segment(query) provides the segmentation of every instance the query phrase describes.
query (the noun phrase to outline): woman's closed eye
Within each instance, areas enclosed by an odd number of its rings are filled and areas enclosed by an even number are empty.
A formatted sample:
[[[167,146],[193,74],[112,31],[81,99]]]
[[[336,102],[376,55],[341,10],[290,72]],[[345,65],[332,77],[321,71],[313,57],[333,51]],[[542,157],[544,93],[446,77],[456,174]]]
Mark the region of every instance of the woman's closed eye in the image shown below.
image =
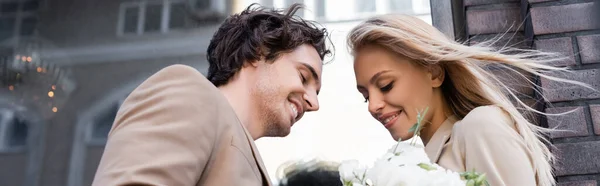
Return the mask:
[[[395,82],[391,82],[386,85],[380,88],[381,91],[384,92],[389,92],[393,87],[393,83]]]

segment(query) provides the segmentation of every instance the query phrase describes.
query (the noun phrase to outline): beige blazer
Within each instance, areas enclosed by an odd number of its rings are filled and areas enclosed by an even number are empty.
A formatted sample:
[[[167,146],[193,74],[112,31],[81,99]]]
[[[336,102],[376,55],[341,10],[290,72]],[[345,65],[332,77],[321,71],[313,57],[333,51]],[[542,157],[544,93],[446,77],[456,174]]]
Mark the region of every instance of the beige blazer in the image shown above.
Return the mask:
[[[454,171],[475,171],[481,173],[485,173],[491,186],[536,186],[536,174],[533,167],[531,154],[523,140],[516,130],[514,121],[500,108],[496,106],[483,106],[476,108],[470,112],[460,121],[453,116],[447,119],[433,136],[425,148],[427,155],[432,161],[437,163],[441,166]]]
[[[250,186],[270,185],[267,172],[251,136],[240,122],[227,100],[213,84],[194,68],[182,65],[173,65],[158,72],[145,81],[130,94],[120,109],[108,137],[107,143],[93,182],[94,186],[148,185],[159,186],[237,186],[241,185]]]

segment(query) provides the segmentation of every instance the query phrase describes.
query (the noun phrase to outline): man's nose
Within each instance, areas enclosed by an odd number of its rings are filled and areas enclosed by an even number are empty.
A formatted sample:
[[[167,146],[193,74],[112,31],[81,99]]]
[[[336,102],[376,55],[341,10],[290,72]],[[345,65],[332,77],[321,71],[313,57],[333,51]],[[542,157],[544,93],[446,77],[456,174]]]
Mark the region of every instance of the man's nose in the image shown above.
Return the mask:
[[[315,111],[319,110],[319,106],[318,97],[316,93],[317,92],[311,93],[309,92],[303,95],[303,99],[306,103],[307,107],[307,111]]]

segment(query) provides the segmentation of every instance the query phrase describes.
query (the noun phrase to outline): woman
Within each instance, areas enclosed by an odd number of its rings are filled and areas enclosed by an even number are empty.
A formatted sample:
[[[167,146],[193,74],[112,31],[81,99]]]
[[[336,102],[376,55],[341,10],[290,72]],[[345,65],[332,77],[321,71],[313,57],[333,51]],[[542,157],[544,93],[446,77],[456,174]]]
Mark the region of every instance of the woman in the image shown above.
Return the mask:
[[[473,46],[465,46],[449,39],[435,28],[415,17],[400,15],[385,15],[370,19],[354,28],[348,36],[348,43],[355,58],[354,67],[358,90],[369,103],[368,108],[371,114],[387,128],[395,140],[412,138],[413,133],[408,131],[416,122],[418,112],[428,109],[424,117],[425,124],[420,133],[430,159],[443,167],[456,171],[474,171],[486,174],[490,185],[497,186],[555,185],[551,164],[553,157],[541,136],[546,130],[529,122],[510,101],[517,100],[519,107],[535,111],[516,98],[517,93],[502,82],[500,78],[485,70],[489,68],[501,69],[511,77],[526,77],[519,70],[554,80],[582,85],[584,84],[543,75],[541,71],[565,70],[542,64],[542,62],[554,62],[562,59],[553,54],[536,51],[504,48],[496,51],[489,47],[483,47],[489,43]],[[534,85],[528,78],[522,78],[528,82]]]

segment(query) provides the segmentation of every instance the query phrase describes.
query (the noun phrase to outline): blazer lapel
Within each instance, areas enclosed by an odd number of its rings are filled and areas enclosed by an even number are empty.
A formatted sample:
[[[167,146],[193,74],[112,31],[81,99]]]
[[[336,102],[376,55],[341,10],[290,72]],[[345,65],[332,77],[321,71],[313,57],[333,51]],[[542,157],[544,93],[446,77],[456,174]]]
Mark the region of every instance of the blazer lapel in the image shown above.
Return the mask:
[[[426,143],[425,149],[426,153],[430,159],[433,163],[437,163],[439,159],[445,145],[451,136],[452,128],[454,123],[457,121],[455,116],[450,116],[444,121],[440,127],[434,134],[428,143],[427,145]]]
[[[257,148],[256,147],[254,140],[251,136],[250,134],[244,126],[242,126],[246,134],[246,136],[248,143],[251,147],[252,151],[252,154],[254,159],[258,165],[259,166],[259,170],[263,180],[265,180],[266,181],[262,183],[264,183],[268,186],[271,186],[270,178],[266,170],[266,168],[263,162],[259,152]]]

